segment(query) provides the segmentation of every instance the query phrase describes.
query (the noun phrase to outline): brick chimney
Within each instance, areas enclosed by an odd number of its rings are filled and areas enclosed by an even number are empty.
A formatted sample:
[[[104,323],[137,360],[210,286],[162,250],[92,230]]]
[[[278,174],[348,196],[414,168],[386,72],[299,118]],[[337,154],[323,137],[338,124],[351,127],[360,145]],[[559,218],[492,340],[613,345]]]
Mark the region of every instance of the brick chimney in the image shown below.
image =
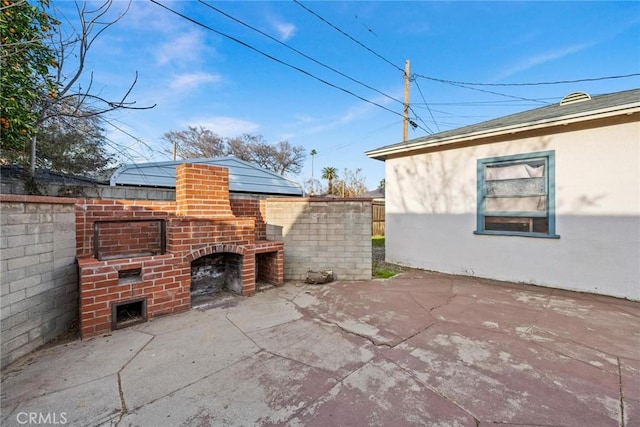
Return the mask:
[[[227,168],[212,165],[198,164],[181,164],[176,167],[176,193],[177,215],[204,218],[234,217],[230,206],[228,185],[229,181],[229,173]]]

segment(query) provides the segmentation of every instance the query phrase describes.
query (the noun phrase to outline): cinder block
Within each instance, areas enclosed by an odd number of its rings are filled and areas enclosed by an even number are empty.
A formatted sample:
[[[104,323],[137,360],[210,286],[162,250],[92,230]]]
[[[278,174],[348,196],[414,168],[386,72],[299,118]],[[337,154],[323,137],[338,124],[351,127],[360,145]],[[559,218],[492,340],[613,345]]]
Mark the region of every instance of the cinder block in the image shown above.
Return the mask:
[[[22,223],[3,225],[0,230],[0,234],[7,237],[10,236],[18,236],[22,235],[26,233],[26,224]],[[1,248],[9,247],[6,243]],[[7,217],[4,214],[3,217]],[[14,246],[16,245],[11,245]]]
[[[23,346],[28,343],[28,336],[25,332],[25,334],[20,335],[6,341],[3,336],[2,343],[2,353],[8,353],[13,351]]]
[[[25,204],[25,212],[28,213],[49,213],[53,212],[52,204],[46,203],[29,203]]]
[[[50,291],[52,288],[52,284],[50,283],[40,283],[40,284],[26,288],[26,294],[27,298],[31,298],[32,297],[39,294]]]
[[[31,248],[31,246],[18,246],[16,247],[2,249],[2,257],[7,260],[15,258],[20,258],[25,256],[25,249],[27,248]]]
[[[53,242],[49,243],[45,243],[37,245],[32,245],[24,247],[24,255],[31,255],[48,253],[52,253],[54,249],[53,244]]]
[[[41,282],[41,276],[30,276],[19,280],[14,281],[9,284],[10,292],[11,293],[17,292],[26,289],[26,288],[39,285]]]
[[[42,264],[38,263],[37,264],[29,265],[26,266],[26,275],[29,276],[35,275],[39,275],[43,274],[48,271],[51,270],[51,265],[50,263],[46,263]],[[34,255],[34,257],[38,258],[38,255]]]
[[[1,304],[2,308],[9,307],[19,302],[24,300],[27,296],[27,292],[23,289],[15,292],[11,292],[3,297]],[[1,314],[4,316],[4,313]]]
[[[13,247],[22,246],[33,245],[37,243],[37,236],[35,235],[19,234],[21,235],[8,236],[7,247]]]

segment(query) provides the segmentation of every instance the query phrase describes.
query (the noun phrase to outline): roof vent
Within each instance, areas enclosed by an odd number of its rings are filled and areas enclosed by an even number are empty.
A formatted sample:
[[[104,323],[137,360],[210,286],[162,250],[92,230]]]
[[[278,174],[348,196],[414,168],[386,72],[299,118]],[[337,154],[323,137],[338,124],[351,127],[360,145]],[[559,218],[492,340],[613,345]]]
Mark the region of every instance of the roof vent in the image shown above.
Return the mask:
[[[584,92],[574,92],[565,96],[561,101],[559,105],[561,105],[561,106],[575,103],[589,100],[592,98],[591,97],[588,93]]]

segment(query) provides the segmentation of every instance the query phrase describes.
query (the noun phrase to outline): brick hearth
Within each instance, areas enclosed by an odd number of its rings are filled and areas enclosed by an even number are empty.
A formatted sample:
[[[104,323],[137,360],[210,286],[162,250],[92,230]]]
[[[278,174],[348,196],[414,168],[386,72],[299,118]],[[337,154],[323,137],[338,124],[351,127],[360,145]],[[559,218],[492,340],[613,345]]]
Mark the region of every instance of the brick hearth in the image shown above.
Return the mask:
[[[215,166],[196,164],[183,164],[176,167],[176,202],[164,202],[113,200],[83,200],[76,205],[76,232],[80,287],[80,333],[85,338],[111,331],[115,308],[131,302],[132,307],[146,307],[146,313],[141,313],[141,320],[151,319],[157,316],[186,310],[191,307],[191,262],[202,257],[219,253],[237,254],[241,256],[241,294],[248,295],[254,294],[256,279],[267,281],[276,285],[283,285],[283,242],[255,240],[264,236],[264,223],[258,209],[254,209],[254,216],[249,218],[245,200],[234,208],[228,196],[228,169]],[[235,216],[233,212],[242,212],[243,217]]]

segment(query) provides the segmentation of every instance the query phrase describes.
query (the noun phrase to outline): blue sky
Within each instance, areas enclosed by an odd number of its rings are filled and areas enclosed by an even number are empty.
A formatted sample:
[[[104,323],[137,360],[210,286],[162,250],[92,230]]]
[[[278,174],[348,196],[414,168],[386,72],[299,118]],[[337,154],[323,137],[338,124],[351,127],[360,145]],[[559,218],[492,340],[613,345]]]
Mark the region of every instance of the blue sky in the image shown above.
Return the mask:
[[[119,111],[109,119],[126,133],[107,125],[108,137],[125,162],[168,161],[163,133],[200,125],[229,138],[244,133],[261,134],[271,144],[283,140],[319,152],[314,161],[314,175],[317,180],[323,167],[362,169],[371,190],[384,178],[384,163],[366,158],[364,151],[402,141],[403,62],[409,58],[414,79],[410,86],[411,117],[420,127],[409,131],[410,139],[557,102],[566,94],[580,89],[593,95],[640,87],[640,76],[566,84],[525,86],[471,86],[474,90],[439,81],[504,84],[576,80],[640,73],[640,2],[457,2],[416,1],[300,2],[350,37],[346,36],[293,1],[211,2],[206,3],[274,38],[265,37],[199,2],[157,0],[164,5],[218,31],[209,31],[146,0],[134,0],[124,18],[97,39],[86,62],[87,70],[93,72],[93,89],[106,97],[116,98],[124,93],[138,71],[138,83],[129,97],[139,106],[157,105],[146,111]],[[73,2],[53,1],[54,6],[71,19]],[[293,178],[303,182],[312,176],[310,155],[301,174]],[[299,50],[317,62],[305,58],[272,39]],[[219,33],[238,39],[254,49],[235,42]],[[114,11],[123,9],[125,2],[115,2]],[[316,62],[339,70],[339,75]],[[291,68],[298,67],[316,78]],[[278,63],[255,50],[287,64]]]

